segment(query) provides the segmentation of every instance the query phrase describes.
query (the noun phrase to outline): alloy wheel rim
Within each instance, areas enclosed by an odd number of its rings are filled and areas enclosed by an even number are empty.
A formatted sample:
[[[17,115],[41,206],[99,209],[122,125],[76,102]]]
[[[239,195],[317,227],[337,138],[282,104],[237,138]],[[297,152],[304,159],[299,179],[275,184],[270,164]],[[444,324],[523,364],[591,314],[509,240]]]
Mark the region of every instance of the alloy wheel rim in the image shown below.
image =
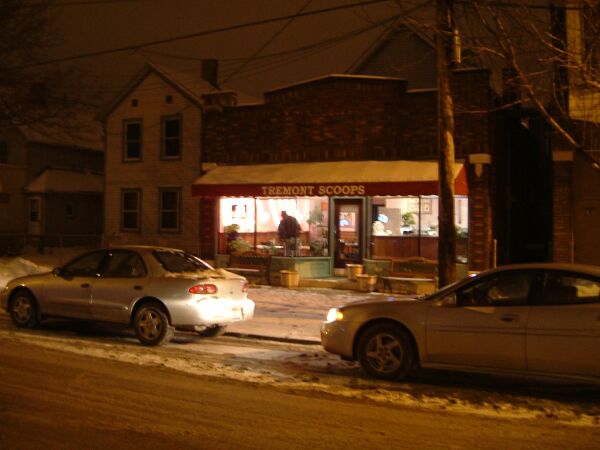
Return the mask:
[[[369,340],[366,350],[366,355],[369,363],[374,370],[381,373],[391,373],[401,367],[403,356],[403,352],[401,344],[395,336],[388,334],[378,334]]]
[[[153,339],[160,335],[162,328],[162,321],[159,315],[154,311],[146,311],[140,318],[138,323],[138,327],[142,336],[147,339]]]
[[[32,309],[31,304],[29,300],[23,297],[20,297],[15,300],[13,307],[13,316],[20,324],[27,323],[31,316]]]

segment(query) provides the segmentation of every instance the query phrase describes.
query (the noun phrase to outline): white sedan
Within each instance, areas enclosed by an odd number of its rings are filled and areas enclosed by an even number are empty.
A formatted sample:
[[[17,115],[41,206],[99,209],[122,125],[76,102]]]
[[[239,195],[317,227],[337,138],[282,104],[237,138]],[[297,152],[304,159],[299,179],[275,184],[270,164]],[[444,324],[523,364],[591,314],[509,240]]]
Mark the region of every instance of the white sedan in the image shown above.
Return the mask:
[[[327,350],[349,360],[358,360],[367,373],[381,379],[398,380],[406,377],[417,367],[536,377],[566,378],[600,383],[600,267],[576,265],[544,264],[525,264],[499,267],[454,284],[424,298],[396,298],[364,300],[330,310],[321,330],[322,345]]]
[[[247,298],[248,284],[244,277],[219,269],[214,269],[199,258],[178,249],[144,246],[124,246],[97,250],[82,255],[50,273],[26,276],[10,281],[0,293],[0,304],[10,315],[16,326],[31,328],[47,317],[72,318],[115,323],[132,326],[140,342],[146,345],[160,345],[169,341],[175,329],[195,331],[204,336],[215,336],[223,333],[229,323],[253,318],[255,305],[251,299]]]

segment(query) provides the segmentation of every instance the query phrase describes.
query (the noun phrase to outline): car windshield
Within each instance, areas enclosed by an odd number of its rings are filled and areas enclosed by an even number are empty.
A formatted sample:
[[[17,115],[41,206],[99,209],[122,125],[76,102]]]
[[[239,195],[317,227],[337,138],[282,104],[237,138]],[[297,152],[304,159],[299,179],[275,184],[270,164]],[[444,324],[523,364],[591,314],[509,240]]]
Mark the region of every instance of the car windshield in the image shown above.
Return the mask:
[[[166,271],[177,273],[195,272],[209,270],[213,268],[193,255],[183,252],[161,250],[152,252],[154,256]]]

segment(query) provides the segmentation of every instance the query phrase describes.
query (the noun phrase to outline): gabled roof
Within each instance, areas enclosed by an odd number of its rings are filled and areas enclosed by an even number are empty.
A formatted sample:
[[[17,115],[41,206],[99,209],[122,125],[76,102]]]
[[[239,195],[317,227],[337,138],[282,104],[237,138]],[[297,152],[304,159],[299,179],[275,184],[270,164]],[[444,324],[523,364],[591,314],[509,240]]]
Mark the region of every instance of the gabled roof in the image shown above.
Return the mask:
[[[45,170],[25,187],[25,192],[30,193],[102,193],[104,190],[104,179],[102,174],[80,170],[76,170],[49,168]]]
[[[22,126],[18,129],[24,136],[27,141],[40,144],[73,148],[78,149],[90,150],[99,152],[103,152],[103,141],[102,132],[99,125],[97,132],[93,130],[82,133],[81,130],[72,133],[68,130],[63,130],[44,125],[37,125],[33,126]]]
[[[18,129],[26,141],[40,144],[65,147],[76,149],[82,149],[102,152],[104,148],[102,124],[93,118],[94,113],[90,111],[73,113],[72,118],[67,120],[48,120],[43,122],[19,126]]]
[[[387,27],[384,31],[354,62],[346,71],[348,73],[355,73],[375,54],[381,50],[401,29],[407,30],[423,41],[427,45],[435,49],[435,44],[434,37],[428,35],[418,28],[413,26],[403,18],[398,18],[391,26]]]
[[[104,121],[121,102],[148,76],[153,73],[159,76],[162,80],[170,85],[190,101],[198,107],[202,107],[202,96],[207,94],[235,92],[237,94],[238,104],[257,103],[259,100],[230,89],[218,88],[202,78],[201,73],[194,73],[171,66],[160,64],[147,62],[144,66],[124,87],[115,97],[114,99],[101,108],[97,116],[99,120]]]

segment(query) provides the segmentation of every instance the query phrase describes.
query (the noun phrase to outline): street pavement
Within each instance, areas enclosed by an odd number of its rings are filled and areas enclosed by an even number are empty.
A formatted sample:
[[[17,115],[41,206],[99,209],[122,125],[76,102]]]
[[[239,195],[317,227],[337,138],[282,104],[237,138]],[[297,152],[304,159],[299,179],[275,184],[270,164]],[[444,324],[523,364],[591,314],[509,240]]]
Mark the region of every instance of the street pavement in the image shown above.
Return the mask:
[[[253,319],[232,324],[226,329],[230,335],[238,335],[253,336],[279,340],[320,343],[320,326],[330,308],[339,306],[371,296],[385,296],[385,294],[369,293],[329,288],[289,288],[273,286],[252,286],[248,295],[256,304],[255,315]]]

